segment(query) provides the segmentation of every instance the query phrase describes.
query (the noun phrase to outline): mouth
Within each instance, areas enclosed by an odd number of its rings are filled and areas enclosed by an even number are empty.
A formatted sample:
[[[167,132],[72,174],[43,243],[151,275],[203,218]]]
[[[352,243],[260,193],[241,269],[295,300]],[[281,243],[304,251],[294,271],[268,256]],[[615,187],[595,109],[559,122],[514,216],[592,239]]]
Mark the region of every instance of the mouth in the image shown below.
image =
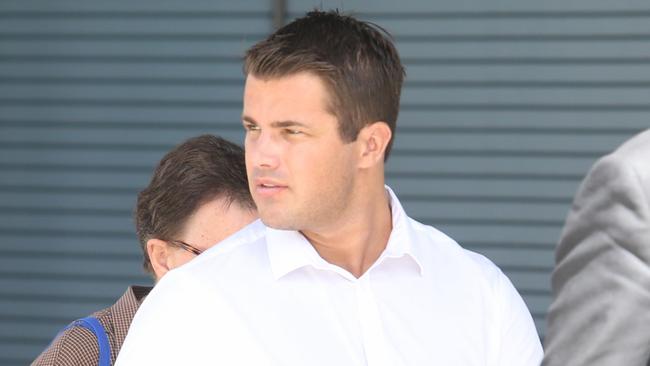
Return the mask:
[[[271,181],[265,180],[260,179],[255,182],[255,190],[257,194],[263,196],[267,196],[267,197],[276,195],[282,192],[288,188],[288,186],[280,183]]]
[[[257,185],[262,188],[275,188],[282,187],[282,186],[274,184],[266,184],[265,183]]]

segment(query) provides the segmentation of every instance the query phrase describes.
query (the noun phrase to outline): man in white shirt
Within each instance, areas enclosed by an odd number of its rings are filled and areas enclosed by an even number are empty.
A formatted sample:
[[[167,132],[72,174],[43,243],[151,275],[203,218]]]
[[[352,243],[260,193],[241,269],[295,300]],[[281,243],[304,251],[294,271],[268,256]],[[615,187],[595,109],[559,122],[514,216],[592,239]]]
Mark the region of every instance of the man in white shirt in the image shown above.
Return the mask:
[[[386,34],[377,27],[337,13],[314,11],[282,28],[247,51],[244,68],[247,76],[242,120],[246,131],[246,162],[250,188],[261,218],[211,249],[191,263],[168,274],[154,289],[138,311],[116,365],[171,364],[260,365],[538,365],[543,353],[530,313],[509,280],[488,260],[461,247],[439,231],[408,218],[394,193],[384,185],[384,163],[389,153],[399,107],[399,99],[404,72],[396,49]]]

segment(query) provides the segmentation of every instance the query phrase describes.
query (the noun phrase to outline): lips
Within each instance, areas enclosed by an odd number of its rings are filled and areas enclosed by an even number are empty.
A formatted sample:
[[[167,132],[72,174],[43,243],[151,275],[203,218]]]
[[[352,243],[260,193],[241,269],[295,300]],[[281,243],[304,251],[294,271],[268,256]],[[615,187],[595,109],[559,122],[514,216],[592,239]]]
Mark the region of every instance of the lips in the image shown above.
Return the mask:
[[[253,182],[255,182],[255,191],[258,195],[266,197],[270,197],[279,194],[288,189],[288,186],[280,182],[268,179],[257,179]]]
[[[260,184],[260,187],[265,188],[275,188],[280,187],[280,185],[272,184]]]

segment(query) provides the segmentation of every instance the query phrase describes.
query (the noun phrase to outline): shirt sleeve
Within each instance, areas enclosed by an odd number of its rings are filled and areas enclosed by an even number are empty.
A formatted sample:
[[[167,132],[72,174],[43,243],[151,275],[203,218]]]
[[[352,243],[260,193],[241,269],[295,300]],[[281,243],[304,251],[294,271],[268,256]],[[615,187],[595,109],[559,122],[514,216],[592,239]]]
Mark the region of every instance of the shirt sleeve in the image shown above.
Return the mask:
[[[132,322],[125,340],[116,361],[116,366],[133,365],[167,365],[198,364],[202,363],[192,362],[192,358],[210,349],[208,345],[210,321],[208,315],[209,301],[210,297],[202,296],[205,292],[192,280],[178,271],[171,271],[161,279],[140,306]]]
[[[543,352],[540,339],[538,334],[532,317],[525,303],[508,278],[499,270],[499,275],[496,284],[497,303],[500,316],[499,326],[501,335],[499,335],[500,343],[494,365],[503,366],[539,366],[543,356]]]
[[[166,274],[147,297],[136,314],[116,362],[116,366],[165,365],[202,365],[215,363],[233,365],[269,365],[268,353],[258,347],[251,347],[255,342],[255,330],[240,317],[239,304],[227,300],[227,294],[222,294],[219,281],[214,279],[210,273],[198,275],[184,272],[179,268]]]
[[[600,160],[591,171],[579,190],[568,218],[556,252],[556,266],[552,279],[554,298],[549,311],[544,365],[588,365],[595,364],[645,366],[650,357],[650,217],[648,177],[642,180],[634,164],[638,162],[616,154]],[[648,159],[638,164],[646,167],[644,171],[647,176]]]
[[[468,251],[475,262],[479,263],[491,291],[490,302],[491,306],[486,318],[488,322],[489,335],[485,341],[487,345],[486,365],[495,366],[539,366],[543,356],[541,341],[537,332],[535,324],[528,308],[520,295],[507,276],[495,265],[483,255]]]

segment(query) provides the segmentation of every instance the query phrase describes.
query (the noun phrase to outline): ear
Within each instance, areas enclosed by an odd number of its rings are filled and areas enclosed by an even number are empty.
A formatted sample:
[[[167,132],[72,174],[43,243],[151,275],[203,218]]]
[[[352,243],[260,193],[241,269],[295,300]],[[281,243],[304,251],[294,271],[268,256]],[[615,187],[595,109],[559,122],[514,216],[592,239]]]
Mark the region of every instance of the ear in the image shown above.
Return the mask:
[[[151,239],[147,241],[146,246],[149,258],[157,281],[165,274],[171,269],[170,264],[168,260],[170,252],[170,249],[168,245],[165,241],[158,239]]]
[[[361,148],[360,163],[360,168],[368,168],[384,161],[386,149],[392,137],[392,133],[388,124],[382,121],[378,121],[368,125],[361,129],[357,138],[360,143]]]

